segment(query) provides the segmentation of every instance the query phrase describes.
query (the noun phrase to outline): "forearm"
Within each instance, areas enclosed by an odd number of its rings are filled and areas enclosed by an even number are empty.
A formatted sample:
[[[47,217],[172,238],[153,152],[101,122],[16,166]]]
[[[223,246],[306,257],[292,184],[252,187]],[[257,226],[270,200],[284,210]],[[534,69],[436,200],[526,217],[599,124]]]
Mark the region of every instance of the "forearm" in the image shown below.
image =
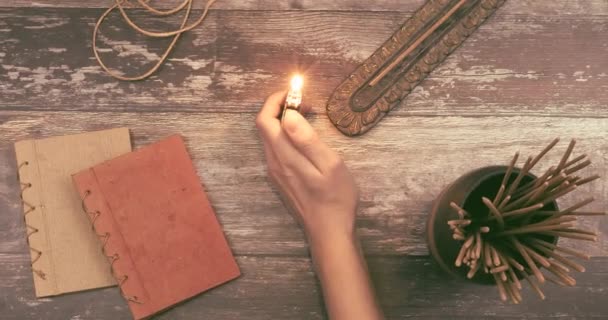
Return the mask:
[[[282,92],[270,96],[255,120],[263,141],[265,154],[271,179],[275,182],[293,213],[306,230],[317,272],[321,282],[328,311],[332,320],[375,320],[383,318],[376,302],[363,255],[361,254],[353,233],[356,207],[359,199],[358,191],[354,180],[340,156],[323,143],[312,127],[298,112],[288,109],[283,115],[282,122],[278,120],[286,94]]]
[[[377,304],[364,258],[360,251],[357,239],[351,235],[333,235],[329,237],[324,237],[324,241],[311,240],[311,251],[317,274],[320,280],[328,313],[331,320],[355,319],[370,320],[383,319],[382,313]]]

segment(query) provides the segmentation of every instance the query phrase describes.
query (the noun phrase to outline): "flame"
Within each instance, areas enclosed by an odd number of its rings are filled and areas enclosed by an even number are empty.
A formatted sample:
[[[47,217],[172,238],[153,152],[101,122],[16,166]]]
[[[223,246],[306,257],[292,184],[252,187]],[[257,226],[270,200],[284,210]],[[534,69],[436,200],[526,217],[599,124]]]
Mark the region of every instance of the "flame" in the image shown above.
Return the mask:
[[[303,83],[303,79],[301,75],[297,74],[293,76],[290,83],[291,89],[291,90],[295,91],[299,91],[302,89]]]

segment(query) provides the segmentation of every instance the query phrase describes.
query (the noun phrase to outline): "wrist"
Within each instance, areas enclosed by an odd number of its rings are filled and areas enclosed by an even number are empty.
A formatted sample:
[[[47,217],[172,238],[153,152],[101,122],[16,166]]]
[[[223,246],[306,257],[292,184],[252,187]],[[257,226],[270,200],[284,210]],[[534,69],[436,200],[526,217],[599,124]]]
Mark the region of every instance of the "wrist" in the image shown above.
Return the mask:
[[[356,240],[355,227],[355,223],[356,209],[335,208],[331,209],[326,207],[321,210],[315,211],[314,214],[309,214],[303,215],[313,219],[303,219],[303,227],[310,246],[315,247],[321,244],[331,242],[338,242],[342,243],[347,242],[351,243]]]
[[[331,230],[333,231],[324,232],[320,234],[315,234],[307,233],[308,241],[311,253],[314,257],[319,255],[326,256],[333,255],[337,252],[345,252],[353,250],[358,251],[358,240],[354,231],[355,230]]]

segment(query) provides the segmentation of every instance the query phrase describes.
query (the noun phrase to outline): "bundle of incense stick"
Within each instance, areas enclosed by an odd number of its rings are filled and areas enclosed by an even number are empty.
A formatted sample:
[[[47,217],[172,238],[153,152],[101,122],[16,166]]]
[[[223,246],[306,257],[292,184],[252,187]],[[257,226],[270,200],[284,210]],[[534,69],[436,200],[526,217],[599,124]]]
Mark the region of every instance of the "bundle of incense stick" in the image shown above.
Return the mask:
[[[550,281],[563,286],[574,286],[576,281],[570,274],[571,269],[583,273],[585,268],[570,258],[591,259],[588,255],[573,249],[556,245],[554,240],[560,237],[588,241],[597,241],[597,235],[593,232],[575,228],[574,224],[578,216],[606,215],[604,212],[577,211],[582,207],[592,202],[594,198],[587,198],[564,210],[554,211],[542,209],[546,206],[550,208],[555,200],[575,190],[582,185],[598,179],[598,174],[583,178],[577,174],[591,163],[585,155],[571,157],[575,144],[575,140],[571,141],[558,164],[550,168],[537,178],[525,183],[521,182],[535,166],[560,140],[556,138],[535,157],[529,157],[517,175],[512,173],[519,156],[517,152],[512,159],[495,197],[491,199],[485,197],[481,199],[487,208],[480,212],[469,212],[452,201],[451,206],[458,214],[458,219],[448,221],[455,240],[461,241],[462,245],[455,262],[456,267],[467,266],[469,270],[467,276],[470,280],[479,272],[491,274],[497,285],[501,300],[505,301],[509,299],[518,305],[522,300],[520,280],[528,282],[541,299],[546,299],[538,284]]]

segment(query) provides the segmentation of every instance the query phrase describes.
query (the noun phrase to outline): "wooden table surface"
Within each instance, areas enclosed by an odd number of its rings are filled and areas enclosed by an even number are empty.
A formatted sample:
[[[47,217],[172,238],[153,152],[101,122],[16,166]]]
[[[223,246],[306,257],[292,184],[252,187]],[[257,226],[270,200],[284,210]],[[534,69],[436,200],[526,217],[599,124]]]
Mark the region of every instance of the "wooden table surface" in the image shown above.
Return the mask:
[[[325,101],[339,82],[380,45],[423,1],[314,0],[219,0],[205,23],[184,35],[168,61],[154,77],[138,83],[119,82],[103,73],[92,56],[91,35],[94,22],[113,1],[85,0],[1,0],[0,13],[0,319],[130,319],[127,307],[116,287],[36,300],[20,204],[13,145],[16,140],[61,135],[121,126],[130,127],[135,148],[177,132],[182,134],[244,274],[241,278],[187,302],[159,316],[163,319],[323,319],[326,315],[301,231],[288,214],[268,181],[261,147],[253,120],[265,96],[286,86],[290,73],[299,67],[308,69],[304,99],[314,110],[309,120],[329,145],[340,152],[356,177],[362,193],[358,229],[381,304],[389,319],[416,318],[560,318],[604,318],[608,317],[608,218],[584,218],[577,223],[599,233],[598,243],[571,244],[595,256],[585,264],[588,272],[576,275],[577,286],[569,289],[546,284],[547,301],[541,301],[526,288],[522,305],[499,303],[497,289],[445,278],[428,254],[424,238],[425,219],[436,194],[448,183],[469,170],[488,165],[508,163],[513,153],[534,154],[555,137],[578,138],[576,154],[587,153],[594,163],[587,172],[600,173],[603,178],[561,201],[564,206],[591,195],[597,199],[588,209],[608,211],[608,0],[510,0],[376,127],[360,138],[343,137],[330,123],[324,112]],[[103,28],[99,48],[110,65],[133,71],[156,61],[168,41],[164,39],[149,40],[133,33],[114,15]],[[177,22],[151,19],[140,13],[134,18],[145,26],[161,29]],[[549,154],[541,169],[559,160],[560,150]],[[164,6],[169,7],[182,0],[170,0]],[[557,146],[564,151],[566,141]]]

